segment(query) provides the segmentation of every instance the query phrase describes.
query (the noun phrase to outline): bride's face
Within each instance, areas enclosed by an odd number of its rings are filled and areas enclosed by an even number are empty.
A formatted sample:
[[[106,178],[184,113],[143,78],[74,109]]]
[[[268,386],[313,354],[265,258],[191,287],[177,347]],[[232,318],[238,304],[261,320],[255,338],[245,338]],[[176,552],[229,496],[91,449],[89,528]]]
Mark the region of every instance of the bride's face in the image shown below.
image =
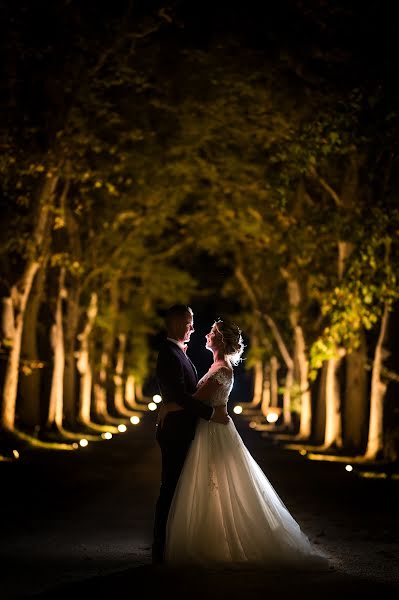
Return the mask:
[[[208,334],[206,334],[206,348],[210,350],[217,350],[221,349],[223,345],[222,336],[218,330],[215,324],[214,324]]]

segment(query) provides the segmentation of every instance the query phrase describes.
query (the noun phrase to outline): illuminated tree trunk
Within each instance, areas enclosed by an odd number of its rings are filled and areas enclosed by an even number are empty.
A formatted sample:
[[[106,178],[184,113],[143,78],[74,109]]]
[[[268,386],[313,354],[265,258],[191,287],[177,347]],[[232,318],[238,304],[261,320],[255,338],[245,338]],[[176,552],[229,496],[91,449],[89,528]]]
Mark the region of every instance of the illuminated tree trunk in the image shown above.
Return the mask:
[[[16,308],[16,316],[14,316],[14,325],[11,350],[8,356],[3,392],[3,398],[1,418],[2,426],[4,429],[12,431],[14,429],[17,392],[19,373],[19,364],[20,360],[22,336],[24,324],[24,318],[27,301],[30,293],[34,277],[39,267],[39,263],[34,261],[25,270],[24,277],[17,287],[13,286],[11,295],[14,312]]]
[[[346,353],[344,348],[341,347],[336,349],[336,356],[326,361],[325,400],[326,405],[325,414],[326,415],[324,441],[324,447],[328,448],[333,447],[342,448],[342,407],[340,377],[340,369],[342,365],[342,360]],[[352,250],[352,245],[343,241],[338,241],[338,279],[340,282],[343,276],[347,260]]]
[[[342,409],[340,378],[340,371],[345,353],[345,349],[341,347],[336,349],[336,356],[326,361],[325,398],[326,407],[325,412],[326,418],[325,422],[324,445],[325,448],[333,447],[342,448],[342,418],[343,414]],[[350,254],[352,249],[351,245],[343,241],[338,241],[338,262],[337,266],[338,274],[338,280],[341,281],[345,268],[347,259]]]
[[[148,397],[145,397],[143,391],[143,386],[141,381],[140,380],[136,380],[136,384],[135,389],[136,393],[136,397],[138,401],[142,405],[146,406],[152,399]]]
[[[14,334],[14,314],[13,303],[11,297],[2,297],[2,315],[1,319],[2,327],[2,335],[8,342],[12,342]]]
[[[107,394],[106,390],[107,380],[108,367],[109,363],[109,356],[108,352],[104,351],[101,354],[100,364],[100,368],[98,374],[98,380],[94,386],[94,409],[95,415],[105,422],[108,419],[107,400]]]
[[[80,374],[80,391],[78,417],[80,422],[86,424],[90,424],[91,403],[92,381],[92,370],[90,360],[90,336],[98,312],[97,297],[97,293],[92,293],[89,306],[87,312],[87,319],[86,324],[82,332],[77,336],[80,343],[80,348],[78,352],[77,368]]]
[[[109,324],[103,335],[103,348],[100,363],[100,368],[94,390],[95,413],[100,420],[105,423],[121,423],[121,418],[111,415],[109,409],[111,403],[114,410],[117,414],[121,414],[115,404],[116,400],[123,403],[123,398],[120,394],[116,397],[117,391],[115,387],[112,394],[109,388],[113,386],[115,381],[111,376],[113,368],[113,362],[112,357],[115,345],[116,330],[116,326],[119,308],[119,282],[117,276],[110,281],[110,296],[109,301],[110,311]],[[118,355],[120,368],[123,373],[123,367],[126,339],[124,339],[123,353]]]
[[[293,366],[288,369],[285,378],[285,382],[283,394],[283,419],[284,423],[288,429],[292,429],[292,419],[291,400],[292,390],[294,382],[294,371]]]
[[[63,401],[65,356],[63,323],[63,300],[66,296],[66,291],[64,286],[65,280],[65,269],[63,266],[60,271],[58,295],[57,299],[55,315],[55,321],[51,328],[51,345],[53,349],[53,368],[50,395],[48,414],[46,426],[50,428],[54,426],[59,430],[62,428],[63,414]]]
[[[341,401],[339,375],[339,369],[342,361],[341,357],[326,360],[326,377],[325,386],[326,418],[324,440],[324,445],[327,449],[332,446],[341,447],[342,445],[341,407]]]
[[[269,364],[265,364],[264,368],[263,381],[262,400],[261,407],[261,411],[265,418],[268,414],[268,410],[270,406],[271,402],[271,396],[270,373],[270,368]]]
[[[251,401],[248,405],[248,407],[253,408],[259,407],[261,403],[262,399],[263,381],[263,367],[261,359],[257,359],[255,363],[253,370],[254,376],[253,393],[253,397]]]
[[[21,352],[22,358],[40,365],[40,359],[38,349],[38,315],[42,303],[46,273],[45,264],[38,271],[36,275],[25,313]],[[41,414],[40,405],[42,372],[41,368],[32,368],[32,371],[28,374],[21,373],[19,384],[20,394],[19,414],[21,419],[26,426],[33,427],[40,424],[41,420]]]
[[[45,178],[38,202],[40,206],[37,219],[31,238],[31,250],[22,275],[19,280],[11,289],[11,298],[13,306],[14,322],[12,344],[7,360],[3,390],[1,417],[1,425],[4,429],[12,431],[15,425],[16,402],[19,374],[19,366],[21,351],[22,336],[24,324],[25,311],[35,276],[39,268],[42,257],[42,249],[44,238],[47,232],[50,216],[50,208],[53,203],[55,191],[58,181],[57,177]]]
[[[80,311],[79,303],[80,301],[80,288],[74,281],[68,289],[66,308],[66,325],[64,334],[65,340],[65,359],[64,382],[64,410],[65,420],[68,425],[73,425],[77,417],[76,404],[78,396],[77,381],[76,348]]]
[[[295,351],[297,362],[299,369],[299,380],[301,399],[301,408],[300,423],[299,436],[303,438],[309,438],[311,434],[312,416],[311,393],[309,383],[309,364],[305,348],[305,342],[302,327],[298,326],[295,329]]]
[[[364,436],[367,425],[368,411],[367,382],[367,373],[366,369],[367,357],[365,334],[361,330],[359,348],[347,355],[345,361],[346,372],[345,385],[344,424],[343,436],[345,445],[359,452],[365,440]]]
[[[310,437],[312,425],[312,415],[311,392],[309,382],[309,364],[303,330],[299,322],[299,310],[301,299],[301,291],[299,281],[291,276],[289,272],[284,270],[282,273],[287,282],[287,289],[290,308],[289,313],[290,322],[293,330],[294,340],[294,363],[297,367],[298,371],[297,377],[298,379],[301,402],[300,417],[300,425],[298,434],[300,438],[306,439]]]
[[[102,420],[111,422],[115,419],[109,413],[112,404],[115,412],[118,412],[115,406],[115,401],[116,389],[111,393],[110,388],[114,386],[114,381],[111,376],[113,368],[113,364],[112,355],[114,351],[116,332],[116,325],[119,307],[119,282],[117,276],[110,281],[109,292],[109,313],[110,313],[108,325],[103,335],[103,346],[100,363],[100,368],[96,378],[95,391],[95,414]]]
[[[136,399],[136,381],[135,376],[131,374],[126,377],[125,394],[125,401],[128,407],[134,410],[143,410],[143,405],[137,404]]]
[[[380,327],[380,331],[375,350],[373,363],[371,383],[370,410],[369,429],[367,446],[365,458],[373,460],[379,457],[383,450],[384,444],[383,426],[384,406],[384,400],[387,386],[381,379],[381,371],[383,362],[384,350],[384,345],[386,338],[388,329],[389,311],[388,305],[386,303]]]
[[[279,366],[277,358],[273,355],[270,360],[270,374],[271,394],[271,398],[270,405],[273,407],[278,407],[278,368]]]
[[[114,404],[117,412],[123,414],[125,410],[124,403],[124,384],[123,380],[124,362],[126,346],[126,334],[120,332],[117,337],[118,343],[116,358],[115,373],[113,380],[115,385],[114,400]]]
[[[118,348],[114,379],[115,387],[115,407],[118,413],[122,416],[133,416],[135,413],[127,408],[124,401],[125,392],[125,388],[123,376],[126,345],[126,334],[120,333],[118,336]]]
[[[76,422],[77,416],[76,406],[78,395],[77,383],[78,375],[76,364],[77,336],[79,324],[80,312],[81,280],[76,268],[74,271],[68,274],[67,284],[68,294],[66,301],[66,308],[65,319],[66,325],[64,334],[65,336],[65,361],[64,384],[64,414],[66,423],[72,425]],[[65,211],[65,220],[71,254],[72,267],[80,267],[82,259],[82,251],[79,227],[73,212],[66,202]]]

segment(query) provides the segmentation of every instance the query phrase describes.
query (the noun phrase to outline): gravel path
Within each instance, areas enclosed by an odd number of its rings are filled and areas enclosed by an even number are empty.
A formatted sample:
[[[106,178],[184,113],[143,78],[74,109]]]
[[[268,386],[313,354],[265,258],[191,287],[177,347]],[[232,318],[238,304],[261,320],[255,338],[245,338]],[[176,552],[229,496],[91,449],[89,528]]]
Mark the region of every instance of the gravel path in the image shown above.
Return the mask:
[[[245,419],[233,416],[245,442],[290,511],[313,542],[329,556],[331,569],[322,573],[306,573],[245,570],[176,570],[151,566],[150,553],[153,510],[158,491],[159,469],[159,453],[153,437],[154,415],[150,414],[141,425],[106,442],[97,442],[75,452],[37,452],[27,455],[18,463],[0,463],[2,486],[2,515],[0,561],[0,599],[107,597],[111,594],[125,595],[124,590],[136,591],[138,585],[144,586],[150,597],[168,592],[176,598],[248,598],[278,594],[279,598],[292,598],[300,592],[311,598],[361,597],[399,598],[399,481],[366,480],[344,470],[344,464],[309,461],[297,452],[284,450],[267,442],[260,434],[249,429]]]

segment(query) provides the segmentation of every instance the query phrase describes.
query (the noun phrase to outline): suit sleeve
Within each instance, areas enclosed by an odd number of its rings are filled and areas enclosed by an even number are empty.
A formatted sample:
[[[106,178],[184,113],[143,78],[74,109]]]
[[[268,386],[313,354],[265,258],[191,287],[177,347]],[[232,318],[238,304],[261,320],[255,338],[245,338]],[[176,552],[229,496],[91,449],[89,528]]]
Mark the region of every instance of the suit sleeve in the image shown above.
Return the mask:
[[[158,361],[157,368],[157,374],[158,380],[162,382],[162,387],[167,394],[169,400],[175,402],[192,414],[206,420],[210,420],[214,412],[213,408],[201,402],[186,391],[184,380],[183,368],[179,360],[172,354],[164,354],[161,360]]]

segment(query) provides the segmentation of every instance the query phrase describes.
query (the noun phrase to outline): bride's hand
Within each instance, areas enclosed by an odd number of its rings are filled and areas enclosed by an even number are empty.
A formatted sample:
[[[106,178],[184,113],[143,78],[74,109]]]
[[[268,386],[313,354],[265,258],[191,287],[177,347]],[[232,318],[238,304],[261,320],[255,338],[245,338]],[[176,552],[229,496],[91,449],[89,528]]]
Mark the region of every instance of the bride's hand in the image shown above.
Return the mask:
[[[169,403],[161,405],[158,412],[156,425],[159,427],[162,427],[164,421],[167,416],[170,412],[174,412],[184,410],[180,405],[174,402],[169,402]]]

